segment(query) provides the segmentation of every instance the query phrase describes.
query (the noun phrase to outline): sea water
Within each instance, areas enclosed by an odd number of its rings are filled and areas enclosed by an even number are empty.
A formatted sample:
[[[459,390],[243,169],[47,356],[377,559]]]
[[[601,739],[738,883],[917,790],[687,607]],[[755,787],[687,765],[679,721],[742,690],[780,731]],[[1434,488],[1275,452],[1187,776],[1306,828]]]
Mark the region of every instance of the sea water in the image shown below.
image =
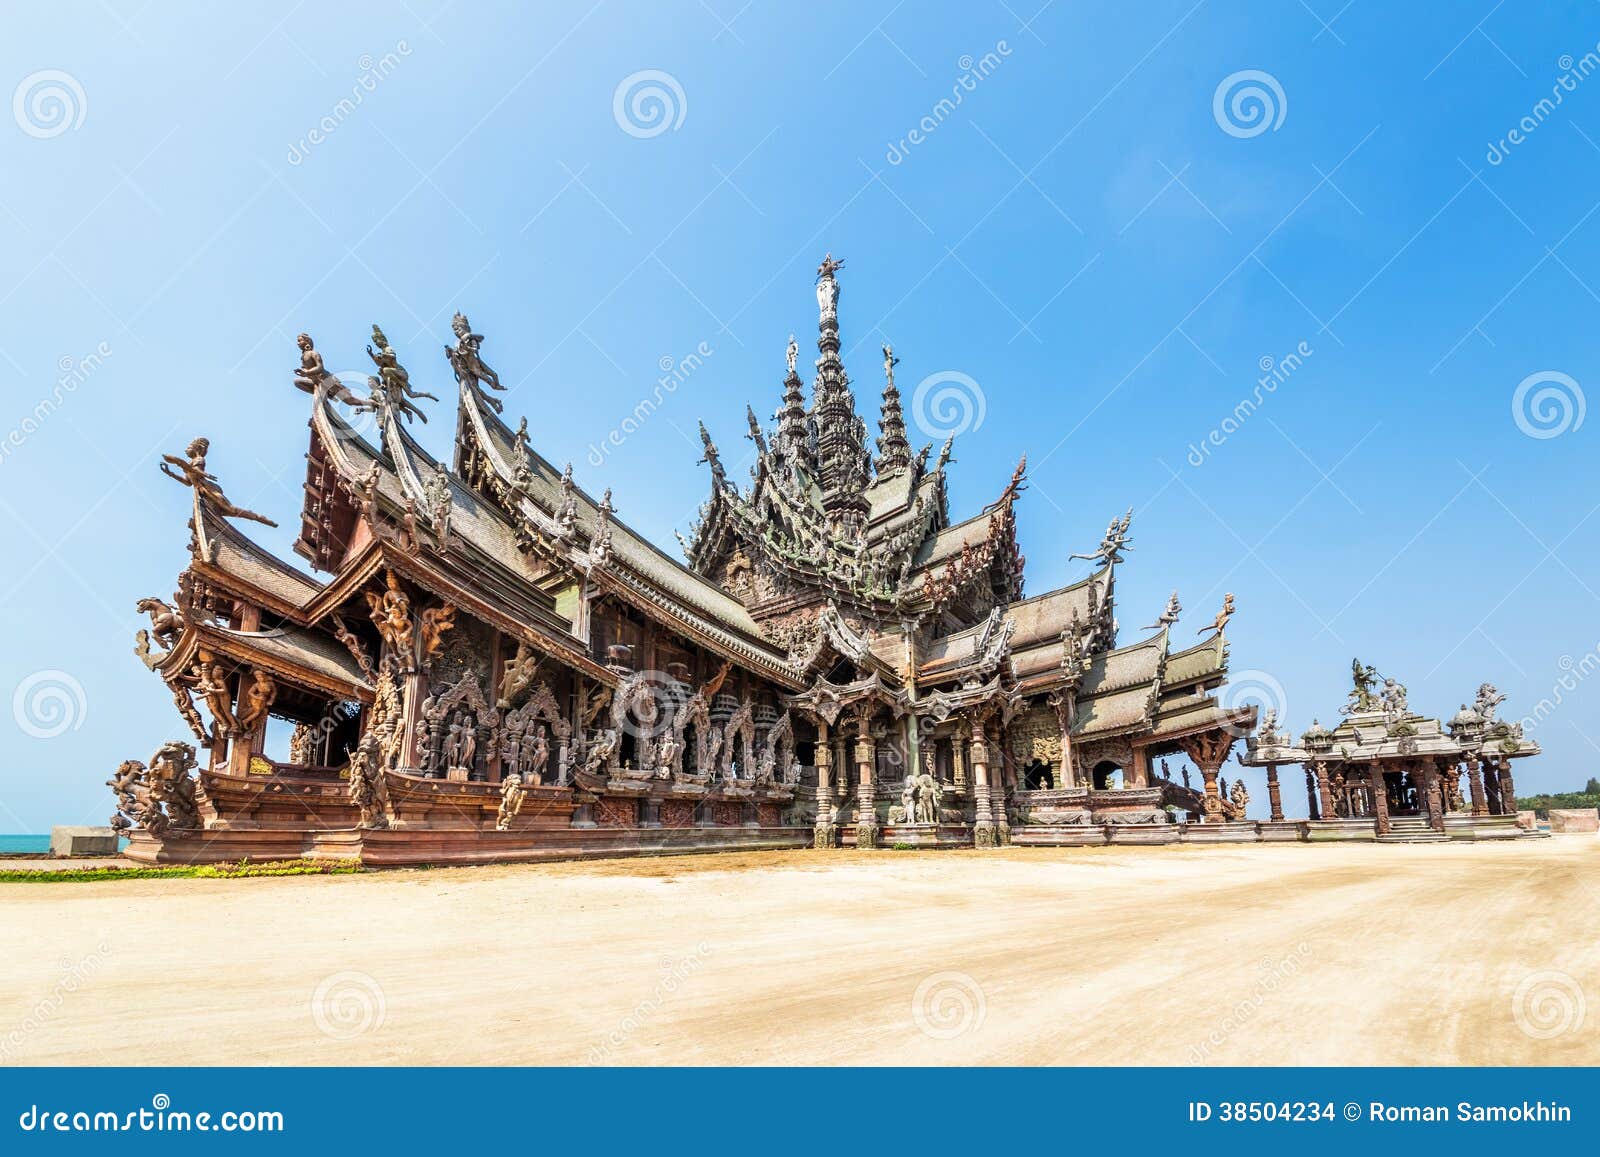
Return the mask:
[[[13,855],[27,853],[49,853],[50,835],[0,834],[0,855]]]

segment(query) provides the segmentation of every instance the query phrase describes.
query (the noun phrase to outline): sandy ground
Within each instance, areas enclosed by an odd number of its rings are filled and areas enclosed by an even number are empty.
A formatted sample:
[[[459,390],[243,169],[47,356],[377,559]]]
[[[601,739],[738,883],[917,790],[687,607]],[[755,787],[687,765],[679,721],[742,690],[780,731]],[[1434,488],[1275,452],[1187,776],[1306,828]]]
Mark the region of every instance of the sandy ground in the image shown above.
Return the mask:
[[[6,946],[0,995],[0,1059],[6,1063],[829,1064],[1598,1064],[1600,1053],[1600,842],[1592,835],[1494,845],[1245,847],[917,853],[778,853],[234,881],[188,879],[0,887],[0,933]]]

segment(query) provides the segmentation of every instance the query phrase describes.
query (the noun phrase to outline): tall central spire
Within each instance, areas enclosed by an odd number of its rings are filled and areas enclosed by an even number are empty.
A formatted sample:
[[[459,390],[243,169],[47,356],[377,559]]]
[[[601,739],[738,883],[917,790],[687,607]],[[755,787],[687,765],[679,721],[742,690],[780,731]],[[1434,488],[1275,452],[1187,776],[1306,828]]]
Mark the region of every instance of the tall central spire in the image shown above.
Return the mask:
[[[853,534],[864,530],[868,505],[864,496],[870,459],[866,447],[866,425],[856,414],[849,380],[839,356],[840,346],[837,307],[840,290],[834,274],[844,264],[828,254],[818,268],[817,297],[819,307],[818,370],[813,389],[813,414],[817,428],[817,467],[823,491],[823,505],[837,531]]]

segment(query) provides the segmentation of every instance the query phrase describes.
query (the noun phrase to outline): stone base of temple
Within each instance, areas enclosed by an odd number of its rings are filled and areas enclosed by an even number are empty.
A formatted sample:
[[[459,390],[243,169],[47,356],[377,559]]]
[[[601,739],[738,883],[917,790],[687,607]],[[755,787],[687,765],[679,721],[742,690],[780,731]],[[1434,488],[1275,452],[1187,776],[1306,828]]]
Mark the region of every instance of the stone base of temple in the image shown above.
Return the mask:
[[[1530,834],[1519,826],[1516,816],[1466,816],[1448,815],[1445,821],[1446,835],[1455,840],[1493,840],[1521,838]]]
[[[972,828],[963,824],[918,824],[914,825],[890,825],[881,829],[880,841],[882,846],[895,849],[954,848],[972,847],[974,843]]]
[[[812,845],[812,829],[797,827],[752,827],[742,826],[661,828],[580,828],[513,831],[451,829],[354,829],[339,831],[202,831],[157,839],[142,831],[135,831],[124,854],[131,860],[153,864],[205,864],[249,859],[256,861],[309,858],[353,860],[372,867],[482,864],[713,852],[799,849]]]
[[[1371,842],[1377,838],[1373,820],[1368,819],[1303,820],[1306,833],[1305,838],[1310,842],[1362,841]]]
[[[1261,842],[1260,823],[1246,821],[1241,822],[1197,823],[1174,825],[1182,829],[1182,842],[1196,844]]]
[[[813,829],[813,846],[818,849],[829,849],[838,847],[840,838],[839,829],[833,825],[816,825]]]

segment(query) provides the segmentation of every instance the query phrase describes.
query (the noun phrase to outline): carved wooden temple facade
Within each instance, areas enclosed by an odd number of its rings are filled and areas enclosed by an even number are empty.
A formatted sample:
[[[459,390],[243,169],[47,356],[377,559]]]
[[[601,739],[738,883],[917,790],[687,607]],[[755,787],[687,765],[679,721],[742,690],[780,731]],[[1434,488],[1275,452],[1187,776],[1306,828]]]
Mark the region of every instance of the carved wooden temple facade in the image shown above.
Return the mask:
[[[193,490],[189,560],[172,603],[146,598],[138,653],[168,688],[193,737],[121,766],[112,782],[132,857],[159,862],[337,855],[376,864],[439,863],[745,847],[1164,842],[1243,818],[1245,793],[1220,790],[1218,771],[1256,712],[1219,707],[1233,598],[1190,646],[1176,643],[1177,595],[1140,640],[1121,642],[1113,606],[1131,518],[1112,520],[1082,582],[1026,598],[1015,522],[1025,466],[975,516],[952,522],[945,492],[952,447],[911,449],[889,349],[874,448],[840,357],[838,262],[819,269],[816,373],[807,396],[792,338],[774,425],[748,417],[756,464],[748,487],[735,487],[702,426],[712,489],[679,563],[619,521],[609,490],[596,499],[502,418],[501,385],[464,316],[446,353],[458,396],[452,461],[437,461],[411,435],[423,393],[376,326],[367,392],[340,383],[304,334],[296,385],[312,396],[304,505],[295,550],[321,578],[273,557],[231,521],[268,519],[230,503],[208,465],[204,438],[162,467]],[[1158,758],[1176,752],[1200,768],[1195,788],[1155,773]],[[272,728],[293,730],[285,752],[268,755]]]

